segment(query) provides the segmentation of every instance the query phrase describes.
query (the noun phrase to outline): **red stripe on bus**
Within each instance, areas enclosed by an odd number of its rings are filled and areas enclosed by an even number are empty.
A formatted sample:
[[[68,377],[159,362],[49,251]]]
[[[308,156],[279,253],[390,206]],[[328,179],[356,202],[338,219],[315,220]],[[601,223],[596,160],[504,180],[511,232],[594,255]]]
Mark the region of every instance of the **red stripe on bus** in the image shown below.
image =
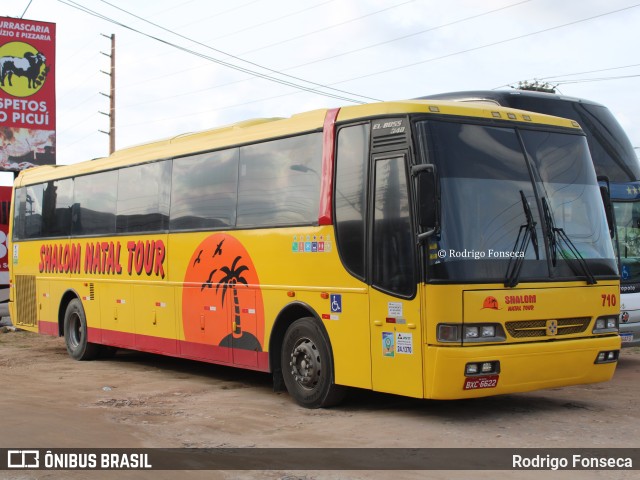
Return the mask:
[[[269,372],[269,356],[268,352],[238,349],[173,339],[88,327],[88,340],[93,343],[103,344],[116,347],[133,349],[144,352],[153,353],[229,366],[234,366],[264,372]],[[55,336],[59,335],[57,322],[38,321],[39,333]]]
[[[55,322],[38,321],[38,333],[43,334],[54,336],[58,336],[59,334],[58,328],[58,324]]]
[[[333,180],[335,153],[335,125],[340,108],[336,108],[327,110],[324,122],[323,135],[323,148],[321,178],[320,204],[318,221],[320,225],[331,225],[333,221],[332,216],[332,202]]]

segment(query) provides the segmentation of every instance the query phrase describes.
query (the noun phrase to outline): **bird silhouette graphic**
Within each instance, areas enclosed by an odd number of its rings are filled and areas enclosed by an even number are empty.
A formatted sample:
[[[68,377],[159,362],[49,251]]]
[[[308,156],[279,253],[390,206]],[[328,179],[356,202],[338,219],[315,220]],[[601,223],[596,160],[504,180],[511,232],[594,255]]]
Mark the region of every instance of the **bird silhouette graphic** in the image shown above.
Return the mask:
[[[221,240],[216,249],[212,257],[214,258],[218,255],[222,255],[222,246],[225,240],[223,240],[225,239]]]
[[[217,272],[217,269],[213,269],[215,270],[211,271],[209,276],[207,280],[203,283],[201,287],[201,291],[204,290],[205,286],[207,288],[212,288],[213,285],[212,282],[213,275]]]
[[[192,267],[196,265],[196,264],[201,262],[201,258],[200,258],[203,252],[203,250],[200,250],[200,251],[197,258],[194,261],[192,265]]]

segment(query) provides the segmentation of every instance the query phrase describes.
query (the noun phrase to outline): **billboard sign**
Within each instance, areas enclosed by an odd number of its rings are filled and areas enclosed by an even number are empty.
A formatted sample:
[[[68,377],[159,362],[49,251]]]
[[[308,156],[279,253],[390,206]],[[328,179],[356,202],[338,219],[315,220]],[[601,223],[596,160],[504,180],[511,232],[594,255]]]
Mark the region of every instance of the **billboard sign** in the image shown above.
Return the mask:
[[[17,171],[37,165],[55,164],[55,24],[0,16],[0,171]]]

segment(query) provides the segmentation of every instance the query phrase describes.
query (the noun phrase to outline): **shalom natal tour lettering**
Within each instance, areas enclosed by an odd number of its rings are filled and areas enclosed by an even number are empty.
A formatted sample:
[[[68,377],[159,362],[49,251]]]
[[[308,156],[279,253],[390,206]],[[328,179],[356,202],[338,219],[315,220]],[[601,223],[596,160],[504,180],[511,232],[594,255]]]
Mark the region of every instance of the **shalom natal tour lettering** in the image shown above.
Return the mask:
[[[125,266],[128,275],[141,275],[165,277],[164,264],[166,253],[165,243],[161,240],[127,241],[125,254],[121,242],[87,242],[83,248],[80,243],[72,244],[45,244],[40,247],[39,273],[99,274],[114,275],[121,275]],[[121,261],[121,253],[124,260],[126,256],[126,266]]]

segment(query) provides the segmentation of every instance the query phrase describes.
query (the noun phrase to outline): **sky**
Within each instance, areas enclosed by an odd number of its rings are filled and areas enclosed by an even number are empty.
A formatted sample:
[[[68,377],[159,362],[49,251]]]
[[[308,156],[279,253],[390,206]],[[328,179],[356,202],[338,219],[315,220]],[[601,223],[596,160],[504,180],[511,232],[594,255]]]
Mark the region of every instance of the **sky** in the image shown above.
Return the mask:
[[[57,163],[70,164],[108,155],[109,141],[107,134],[109,105],[109,72],[110,35],[116,35],[116,149],[259,117],[287,117],[302,111],[360,103],[413,98],[448,91],[509,88],[523,81],[549,82],[565,95],[590,99],[608,106],[636,146],[640,148],[640,3],[633,0],[446,0],[234,0],[1,0],[0,15],[56,23]]]

